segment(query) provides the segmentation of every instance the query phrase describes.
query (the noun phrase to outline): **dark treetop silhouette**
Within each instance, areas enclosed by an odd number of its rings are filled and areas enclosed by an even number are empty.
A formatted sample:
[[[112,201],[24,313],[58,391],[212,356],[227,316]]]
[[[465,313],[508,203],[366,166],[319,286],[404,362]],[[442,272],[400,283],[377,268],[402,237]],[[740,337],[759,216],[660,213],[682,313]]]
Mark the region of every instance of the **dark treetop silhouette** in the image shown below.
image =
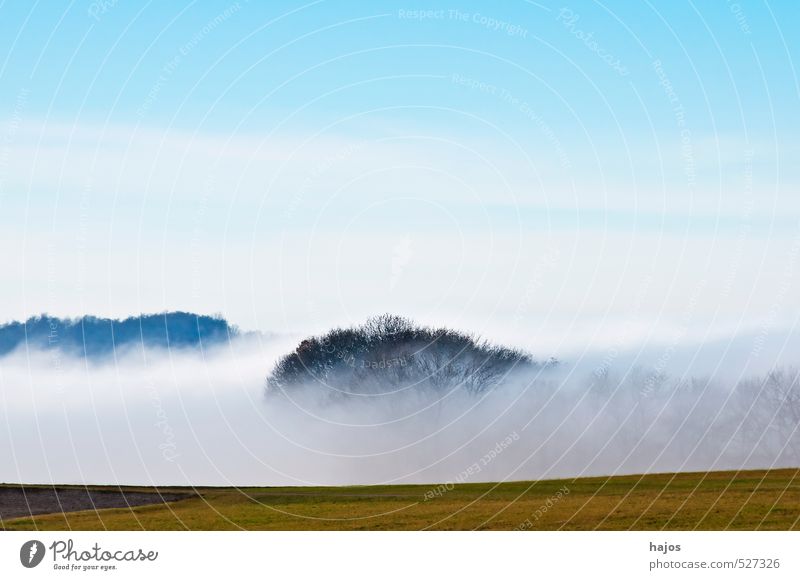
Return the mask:
[[[294,351],[279,360],[266,381],[267,393],[274,393],[305,386],[325,389],[331,396],[362,395],[388,392],[410,388],[433,391],[446,391],[457,388],[476,394],[501,384],[514,372],[543,367],[527,353],[520,350],[491,344],[474,336],[445,328],[422,327],[403,317],[386,314],[369,319],[360,326],[332,329],[326,335],[304,339]]]

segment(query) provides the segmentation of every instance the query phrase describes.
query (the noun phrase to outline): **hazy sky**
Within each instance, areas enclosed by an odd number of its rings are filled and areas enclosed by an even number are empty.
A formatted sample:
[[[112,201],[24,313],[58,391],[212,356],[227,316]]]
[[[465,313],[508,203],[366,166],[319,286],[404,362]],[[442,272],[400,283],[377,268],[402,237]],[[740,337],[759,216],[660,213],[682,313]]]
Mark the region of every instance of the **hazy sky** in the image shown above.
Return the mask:
[[[0,320],[24,318],[35,313],[112,315],[179,309],[222,314],[245,328],[284,331],[317,330],[387,311],[450,324],[553,352],[593,344],[720,340],[726,337],[791,331],[797,322],[800,233],[800,87],[797,74],[799,5],[795,2],[477,2],[145,3],[99,0],[62,3],[4,2],[0,12]]]

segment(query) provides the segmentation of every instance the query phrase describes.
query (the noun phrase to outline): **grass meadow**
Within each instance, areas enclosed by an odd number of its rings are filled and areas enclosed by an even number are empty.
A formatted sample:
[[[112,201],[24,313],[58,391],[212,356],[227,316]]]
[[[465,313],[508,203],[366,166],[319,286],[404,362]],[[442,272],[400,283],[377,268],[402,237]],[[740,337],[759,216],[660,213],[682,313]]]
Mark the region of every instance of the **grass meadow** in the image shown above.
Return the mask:
[[[800,529],[800,469],[757,471],[661,474],[500,483],[331,487],[175,488],[125,488],[130,490],[160,492],[194,492],[188,499],[153,505],[49,514],[5,520],[1,525],[8,530],[785,530]]]

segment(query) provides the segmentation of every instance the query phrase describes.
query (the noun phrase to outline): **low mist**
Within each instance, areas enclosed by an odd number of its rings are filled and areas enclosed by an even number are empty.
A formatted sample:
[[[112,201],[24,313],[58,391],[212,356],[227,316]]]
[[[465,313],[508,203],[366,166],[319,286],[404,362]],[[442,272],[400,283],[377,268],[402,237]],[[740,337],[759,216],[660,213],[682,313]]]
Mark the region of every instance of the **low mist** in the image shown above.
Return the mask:
[[[629,354],[611,350],[512,375],[501,386],[476,394],[456,389],[441,393],[410,389],[330,400],[312,384],[275,397],[265,393],[265,377],[281,356],[295,348],[298,338],[269,339],[240,338],[205,352],[193,350],[131,349],[99,362],[68,356],[53,350],[18,350],[0,359],[0,482],[190,485],[321,485],[498,481],[633,473],[762,468],[800,465],[800,389],[797,372],[781,357],[758,353],[759,364],[725,373],[726,360],[711,348],[700,365],[697,349],[663,348]]]

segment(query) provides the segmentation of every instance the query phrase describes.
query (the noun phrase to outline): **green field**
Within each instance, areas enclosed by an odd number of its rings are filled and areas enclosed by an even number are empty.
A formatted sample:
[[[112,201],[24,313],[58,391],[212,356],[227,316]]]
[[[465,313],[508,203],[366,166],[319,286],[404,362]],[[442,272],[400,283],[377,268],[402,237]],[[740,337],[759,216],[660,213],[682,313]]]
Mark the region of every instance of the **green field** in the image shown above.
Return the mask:
[[[423,485],[335,487],[231,488],[196,488],[196,496],[170,504],[46,515],[4,521],[4,528],[11,530],[342,530],[504,530],[523,529],[546,530],[727,530],[781,530],[800,529],[800,469],[784,469],[764,471],[692,473],[590,478],[492,484],[465,484],[446,489]],[[191,491],[184,488],[169,488],[169,491]]]

